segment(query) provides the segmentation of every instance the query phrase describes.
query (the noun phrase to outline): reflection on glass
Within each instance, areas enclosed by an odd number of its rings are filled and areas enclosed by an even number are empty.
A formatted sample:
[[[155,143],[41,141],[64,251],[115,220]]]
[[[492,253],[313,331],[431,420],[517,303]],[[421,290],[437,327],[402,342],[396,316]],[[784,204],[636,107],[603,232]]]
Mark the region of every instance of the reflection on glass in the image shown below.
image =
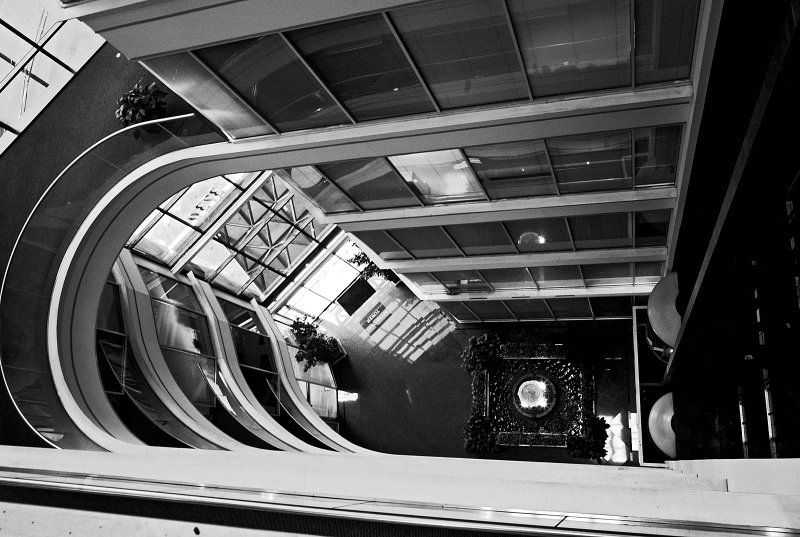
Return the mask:
[[[583,287],[583,281],[579,267],[574,265],[564,265],[562,266],[555,266],[533,267],[530,270],[535,280],[540,288],[576,288]]]
[[[403,275],[415,284],[425,293],[439,293],[446,292],[446,287],[432,275],[428,273],[405,273]]]
[[[518,299],[516,300],[506,300],[505,304],[514,314],[519,320],[552,319],[552,314],[543,300]]]
[[[434,111],[433,106],[383,18],[378,14],[335,22],[289,32],[288,37],[330,89],[357,120],[361,121]]]
[[[636,34],[635,41],[635,59],[636,83],[640,84],[676,80],[689,78],[699,5],[699,0],[634,0],[634,10]]]
[[[383,259],[388,261],[390,260],[411,259],[411,255],[400,247],[395,240],[388,236],[386,232],[382,231],[360,231],[352,234]]]
[[[453,108],[528,98],[527,87],[516,54],[510,30],[507,23],[502,0],[460,0],[453,2],[427,3],[393,11],[391,16],[403,41],[441,108]]]
[[[464,224],[449,226],[445,226],[445,229],[466,255],[485,255],[503,253],[517,253],[508,233],[500,223],[491,222],[476,224]]]
[[[267,35],[260,38],[213,46],[195,52],[272,124],[282,131],[289,131],[349,123],[348,118],[302,64],[279,35]]]
[[[30,59],[3,90],[0,94],[0,120],[8,124],[13,124],[25,114],[38,114],[55,94],[56,90],[64,86],[71,77],[71,73],[42,53],[38,53]],[[4,63],[0,57],[0,63]]]
[[[162,353],[173,377],[180,388],[192,404],[208,407],[214,406],[215,400],[213,392],[206,381],[206,378],[214,378],[216,374],[216,364],[213,359],[168,348],[162,348]]]
[[[240,365],[252,367],[267,371],[277,371],[271,349],[269,338],[255,332],[241,328],[237,326],[230,325],[232,337],[234,342],[238,359]]]
[[[428,227],[426,228],[399,228],[386,233],[393,237],[396,241],[417,258],[448,257],[461,256],[461,254],[454,244],[445,234],[440,227]]]
[[[662,262],[637,262],[635,265],[635,284],[656,283],[661,279],[662,269]]]
[[[582,265],[581,268],[587,286],[622,285],[631,285],[633,281],[631,270],[631,265],[628,263],[614,263],[612,264],[596,264]]]
[[[636,186],[654,186],[673,185],[675,182],[680,144],[681,132],[681,125],[672,125],[635,130],[635,175]]]
[[[500,199],[557,194],[543,141],[531,141],[515,142],[466,148],[464,152],[487,193],[491,199]]]
[[[448,290],[456,292],[476,292],[491,291],[492,289],[484,280],[477,271],[443,271],[435,273],[435,276],[446,286]]]
[[[520,252],[555,251],[572,249],[569,231],[563,218],[548,218],[543,219],[512,221],[505,222],[507,227]]]
[[[491,300],[493,301],[472,301],[468,302],[469,308],[479,317],[484,321],[497,320],[515,320],[513,314],[505,307],[501,301]]]
[[[419,205],[418,201],[403,184],[402,180],[382,158],[345,161],[316,166],[324,175],[337,183],[353,199],[364,209],[378,209],[396,207],[403,207]]]
[[[556,318],[563,319],[574,318],[579,319],[584,318],[593,318],[588,299],[584,298],[554,298],[547,300],[549,306]]]
[[[618,214],[592,215],[568,218],[576,249],[587,249],[633,247],[628,213],[616,213]]]
[[[619,131],[610,133],[580,135],[548,140],[547,144],[556,179],[561,193],[585,192],[632,188],[631,161],[631,138],[630,131]]]
[[[321,417],[334,419],[337,417],[338,401],[336,389],[309,383],[308,388],[309,388],[308,399],[314,411]]]
[[[151,256],[167,265],[171,264],[175,259],[185,243],[189,240],[193,242],[199,238],[200,234],[190,227],[167,215],[163,215],[136,245],[135,250],[141,253]]]
[[[483,194],[468,164],[458,150],[446,150],[389,157],[389,159],[405,180],[419,195],[426,204],[450,203],[485,199]]]
[[[525,268],[509,268],[507,269],[486,269],[481,271],[481,273],[487,281],[496,290],[531,289],[536,289],[537,286],[530,274]]]
[[[636,213],[635,217],[636,235],[636,247],[657,246],[665,246],[666,242],[671,211],[667,209],[641,212]]]
[[[466,322],[479,321],[479,318],[460,302],[452,302],[448,301],[446,302],[437,302],[438,306],[448,312],[452,317],[461,322]]]
[[[201,313],[202,311],[191,287],[187,285],[139,266],[139,271],[151,297],[160,301],[170,303],[196,312]]]
[[[325,177],[312,167],[306,166],[277,171],[278,175],[299,188],[308,196],[316,202],[324,212],[329,213],[347,212],[356,211],[357,207],[351,202]]]
[[[43,49],[57,57],[75,71],[81,68],[91,56],[93,52],[104,42],[101,36],[92,31],[87,25],[76,19],[70,19],[49,39]]]
[[[157,300],[152,301],[158,339],[160,345],[193,353],[202,354],[206,356],[213,356],[213,350],[206,320],[204,316]]]
[[[214,220],[216,216],[226,208],[233,199],[234,195],[239,192],[232,183],[221,177],[215,177],[192,185],[184,193],[168,210],[170,214],[202,230],[206,229]]]
[[[535,97],[594,90],[631,85],[629,0],[571,0],[555,2],[532,2],[524,0],[509,0],[508,3],[524,62]]]

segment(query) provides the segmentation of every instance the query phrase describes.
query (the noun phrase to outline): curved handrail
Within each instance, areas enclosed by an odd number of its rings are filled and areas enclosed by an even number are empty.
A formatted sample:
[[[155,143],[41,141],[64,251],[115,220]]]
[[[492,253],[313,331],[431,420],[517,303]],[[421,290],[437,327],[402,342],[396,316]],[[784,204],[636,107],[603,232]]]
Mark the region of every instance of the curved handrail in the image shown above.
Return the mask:
[[[67,357],[72,353],[51,352],[59,345],[48,337],[48,311],[56,273],[62,256],[81,222],[99,199],[123,177],[149,160],[171,151],[224,140],[192,113],[149,121],[121,129],[90,146],[71,162],[45,189],[22,223],[0,283],[0,324],[5,332],[14,334],[4,338],[0,361],[3,381],[19,414],[32,430],[49,445],[62,448],[128,450],[139,442],[119,420],[102,391],[97,368],[77,370]],[[137,138],[128,134],[142,128],[144,134]],[[89,323],[95,320],[79,312]],[[25,178],[11,178],[21,182]]]

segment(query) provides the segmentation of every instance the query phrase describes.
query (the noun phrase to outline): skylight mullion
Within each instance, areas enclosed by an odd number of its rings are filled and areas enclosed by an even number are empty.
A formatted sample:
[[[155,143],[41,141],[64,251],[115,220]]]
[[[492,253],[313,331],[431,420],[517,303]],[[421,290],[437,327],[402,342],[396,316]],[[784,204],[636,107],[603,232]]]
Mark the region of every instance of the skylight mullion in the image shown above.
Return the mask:
[[[461,303],[463,307],[467,309],[479,322],[484,322],[484,319],[475,313],[475,311],[467,305],[467,301],[462,301]]]
[[[562,217],[566,227],[569,237],[573,252],[577,250],[568,218],[566,217]]]
[[[561,194],[557,179],[556,179],[554,170],[550,156],[549,150],[548,148],[546,139],[542,139],[546,159],[554,185],[557,195],[560,196]]]
[[[279,32],[278,34],[295,56],[320,86],[329,96],[351,122],[353,124],[357,124],[357,122],[350,112],[333,93],[306,60],[297,48],[291,42],[286,36],[284,32]]]
[[[534,98],[530,81],[528,77],[516,32],[514,28],[509,9],[507,4],[507,0],[502,0],[503,8],[507,23],[514,47],[515,53],[517,57],[519,65],[525,81],[529,98],[532,102]]]
[[[464,257],[468,257],[466,253],[462,248],[455,240],[450,233],[446,230],[444,226],[438,226],[445,236],[453,245],[460,253]]]
[[[524,267],[524,269],[528,274],[536,287],[537,292],[540,288],[539,285],[534,276],[532,272],[529,267]]]
[[[239,105],[246,109],[277,135],[282,133],[258,111],[248,103],[232,85],[227,82],[209,66],[194,52],[190,50],[187,52],[200,67],[209,74],[209,76],[229,91],[231,95],[235,97]]]
[[[417,201],[420,207],[424,207],[426,205],[424,203],[417,193],[410,186],[406,180],[405,180],[389,158],[383,157],[382,156],[382,160],[388,165],[395,175],[397,179],[401,182],[406,189]]]
[[[339,185],[332,179],[325,174],[324,174],[315,166],[310,166],[317,173],[331,184],[351,203],[357,208],[359,212],[364,212],[364,209]]]
[[[520,320],[518,316],[513,312],[503,300],[500,300],[500,302],[505,309],[510,313],[512,317],[515,321],[519,321]]]
[[[551,316],[552,320],[557,320],[557,318],[549,304],[546,299],[542,299],[542,300]]]
[[[382,14],[385,21],[396,41],[399,47],[403,53],[416,76],[422,87],[425,91],[436,111],[436,112],[440,113],[441,109],[438,103],[425,80],[407,49],[407,48],[387,12],[383,12]]]
[[[473,183],[473,186],[477,186],[478,190],[483,193],[486,201],[492,201],[488,194],[474,169],[471,162],[464,152],[462,148],[456,149],[466,164],[470,171],[473,179],[469,181]]]

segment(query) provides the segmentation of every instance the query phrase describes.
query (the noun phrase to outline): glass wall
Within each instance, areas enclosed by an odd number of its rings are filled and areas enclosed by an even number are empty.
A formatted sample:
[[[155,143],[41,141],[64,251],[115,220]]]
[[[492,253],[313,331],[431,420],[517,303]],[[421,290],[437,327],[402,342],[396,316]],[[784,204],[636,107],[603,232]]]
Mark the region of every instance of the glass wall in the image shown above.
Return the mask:
[[[218,45],[146,61],[148,66],[183,88],[186,98],[234,138],[273,132],[284,132],[518,101],[687,79],[691,68],[699,0],[567,0],[560,2],[520,0],[440,0]],[[242,121],[231,124],[222,112],[226,109]],[[186,85],[191,78],[203,81],[197,85]],[[213,85],[227,86],[214,90]]]
[[[671,210],[655,210],[632,213],[617,213],[569,217],[424,227],[362,232],[353,232],[354,236],[363,242],[385,261],[445,257],[474,257],[488,255],[563,251],[665,246]]]
[[[635,297],[627,296],[615,297],[581,297],[538,299],[520,299],[469,301],[458,302],[454,301],[441,301],[436,303],[457,321],[462,323],[479,322],[553,321],[566,320],[598,320],[631,318]]]
[[[2,153],[101,46],[104,40],[78,20],[60,21],[47,10],[46,3],[40,0],[31,0],[23,2],[0,2],[0,153]]]
[[[430,294],[477,293],[524,290],[535,291],[542,289],[580,289],[587,288],[644,285],[651,285],[658,282],[663,272],[663,261],[650,262],[622,263],[606,263],[515,268],[407,273],[403,275],[420,287],[423,292]]]
[[[479,146],[379,158],[324,163],[281,170],[277,173],[288,182],[297,186],[325,212],[330,214],[392,208],[543,196],[671,186],[675,184],[682,129],[682,125],[666,125],[653,127]]]

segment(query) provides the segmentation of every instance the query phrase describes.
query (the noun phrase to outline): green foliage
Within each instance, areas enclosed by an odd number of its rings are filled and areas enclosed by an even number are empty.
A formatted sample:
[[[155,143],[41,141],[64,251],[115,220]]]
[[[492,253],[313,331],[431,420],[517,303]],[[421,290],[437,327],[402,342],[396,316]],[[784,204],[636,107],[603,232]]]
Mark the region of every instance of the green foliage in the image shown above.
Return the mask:
[[[591,459],[599,461],[607,454],[605,446],[607,436],[606,431],[609,427],[604,418],[591,415],[584,422],[584,431],[583,435],[573,435],[567,438],[567,450],[569,455],[576,458]]]
[[[465,441],[464,446],[466,451],[470,453],[484,455],[498,451],[496,432],[493,429],[490,419],[480,414],[473,414],[469,419],[463,430]]]
[[[470,338],[468,347],[464,349],[461,356],[462,360],[462,367],[470,373],[491,370],[497,367],[502,361],[504,354],[504,346],[497,335],[484,333],[483,335]]]
[[[349,263],[358,266],[361,271],[360,276],[362,279],[367,280],[374,276],[377,276],[391,282],[396,282],[399,280],[395,273],[388,269],[380,269],[364,252],[359,252],[346,260]]]
[[[118,106],[114,116],[125,126],[127,126],[158,118],[163,116],[165,103],[163,99],[167,94],[159,89],[155,82],[146,86],[139,80],[132,89],[128,91],[118,99]]]
[[[312,367],[321,362],[325,363],[333,361],[340,356],[341,351],[335,339],[322,334],[318,331],[318,327],[305,319],[300,320],[296,320],[292,323],[291,330],[293,336],[299,348],[299,350],[296,356],[296,360],[301,363],[305,362],[304,371],[308,371]]]

